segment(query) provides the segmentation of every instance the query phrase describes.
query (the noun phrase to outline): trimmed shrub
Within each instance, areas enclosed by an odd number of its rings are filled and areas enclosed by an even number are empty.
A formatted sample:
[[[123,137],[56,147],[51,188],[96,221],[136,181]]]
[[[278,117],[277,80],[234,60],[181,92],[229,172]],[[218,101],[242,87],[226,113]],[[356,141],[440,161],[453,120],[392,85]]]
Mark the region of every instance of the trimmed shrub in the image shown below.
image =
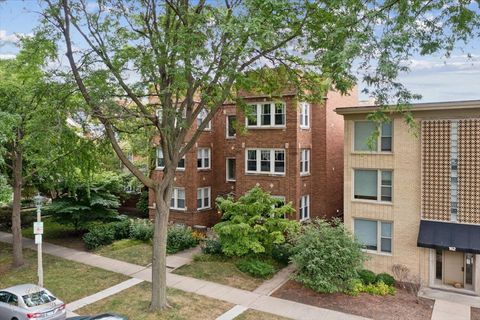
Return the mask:
[[[362,251],[362,245],[356,241],[352,234],[344,227],[342,223],[336,220],[331,224],[323,220],[315,220],[304,226],[302,231],[297,237],[294,242],[293,254],[291,260],[297,269],[297,273],[292,277],[299,282],[315,291],[328,293],[337,292],[346,292],[351,290],[354,280],[358,278],[357,270],[361,269],[366,258],[365,254]]]
[[[143,241],[148,241],[152,239],[153,238],[154,230],[153,224],[148,220],[146,219],[134,219],[136,220],[131,220],[130,227],[130,238]]]
[[[222,254],[222,247],[221,243],[218,238],[219,237],[206,237],[201,243],[201,248],[203,253],[208,254],[214,255]]]
[[[264,278],[262,279],[270,278],[276,271],[275,267],[268,263],[254,258],[247,258],[239,260],[235,263],[237,268],[241,271],[250,275],[257,278]]]
[[[376,283],[382,282],[387,285],[393,287],[395,284],[395,279],[390,274],[386,273],[381,273],[376,276]]]
[[[194,237],[190,228],[183,225],[179,225],[175,224],[168,228],[167,239],[167,253],[172,254],[195,246],[198,244],[198,240]]]
[[[112,243],[115,239],[115,229],[110,225],[106,224],[104,225],[98,225],[90,229],[90,231],[83,236],[83,240],[87,249],[89,250],[93,250],[103,245],[107,245]]]
[[[363,269],[359,271],[358,270],[358,275],[360,280],[361,280],[364,285],[372,284],[376,282],[376,277],[375,273],[369,270]]]
[[[108,225],[110,225],[113,230],[114,234],[115,240],[120,240],[124,239],[129,238],[130,234],[130,223],[131,223],[129,219],[123,219],[123,220],[116,222],[109,223]]]
[[[353,289],[346,293],[357,296],[360,293],[367,293],[373,295],[379,295],[383,296],[388,295],[395,295],[396,291],[395,287],[391,286],[388,285],[381,281],[376,283],[372,283],[367,285],[364,284],[360,281],[356,281],[353,286]]]
[[[282,244],[274,245],[272,251],[272,258],[277,262],[283,265],[287,265],[289,264],[291,255],[292,255],[293,247],[290,243],[287,242]]]

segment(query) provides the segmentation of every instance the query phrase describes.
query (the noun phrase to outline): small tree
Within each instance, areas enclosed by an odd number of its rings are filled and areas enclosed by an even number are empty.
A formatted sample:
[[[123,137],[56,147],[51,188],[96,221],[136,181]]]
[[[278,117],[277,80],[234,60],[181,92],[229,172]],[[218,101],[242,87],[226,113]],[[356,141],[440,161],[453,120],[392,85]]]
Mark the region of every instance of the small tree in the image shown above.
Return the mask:
[[[275,198],[258,187],[254,187],[237,201],[230,197],[217,199],[217,205],[222,215],[223,221],[214,226],[214,230],[219,236],[223,251],[226,255],[233,256],[242,256],[251,253],[270,253],[275,244],[283,244],[286,240],[285,235],[293,232],[298,229],[298,222],[293,220],[285,219],[295,212],[291,204],[281,204],[281,200]]]
[[[305,226],[295,241],[293,252],[291,259],[298,271],[293,278],[306,286],[318,292],[342,292],[350,290],[354,280],[358,277],[357,273],[362,267],[366,257],[362,251],[362,247],[346,229],[342,223],[335,221],[331,224],[323,220],[316,220]]]
[[[55,220],[60,223],[73,225],[76,231],[84,230],[88,223],[97,220],[107,221],[118,215],[116,210],[120,205],[119,199],[115,194],[121,190],[122,182],[120,176],[110,172],[106,172],[95,176],[92,182],[80,182],[75,190],[62,195],[55,199],[49,209],[49,211]]]

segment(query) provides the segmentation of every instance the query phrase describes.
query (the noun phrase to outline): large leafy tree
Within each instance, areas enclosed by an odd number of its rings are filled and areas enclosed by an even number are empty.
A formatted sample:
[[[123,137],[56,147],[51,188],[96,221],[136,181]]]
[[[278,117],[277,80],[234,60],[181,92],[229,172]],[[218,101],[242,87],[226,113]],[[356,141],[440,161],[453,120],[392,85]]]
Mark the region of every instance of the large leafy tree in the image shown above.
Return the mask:
[[[167,306],[165,261],[167,227],[173,178],[178,161],[196,142],[202,131],[226,99],[237,99],[234,91],[260,89],[274,96],[280,94],[281,89],[278,83],[286,83],[300,94],[309,92],[307,99],[314,100],[320,99],[327,84],[346,93],[356,82],[358,69],[380,103],[386,103],[391,98],[401,106],[415,97],[396,80],[399,72],[409,70],[406,62],[414,54],[428,54],[440,51],[449,53],[458,40],[467,40],[475,34],[479,23],[474,1],[441,0],[437,1],[417,0],[252,0],[199,1],[177,0],[98,0],[95,6],[85,0],[48,0],[44,11],[45,27],[65,48],[72,75],[89,108],[88,112],[101,123],[119,159],[145,185],[154,191],[156,206],[153,254],[151,309],[158,310]],[[119,132],[137,132],[152,128],[159,137],[165,160],[165,167],[161,181],[155,181],[141,171],[129,160],[117,139]],[[202,124],[197,128],[195,119],[204,110],[208,111]],[[276,67],[279,72],[271,73],[261,67]],[[151,104],[142,99],[147,95],[155,97]],[[383,116],[381,112],[375,115],[380,121]]]
[[[37,184],[51,186],[61,178],[68,182],[78,166],[89,154],[84,152],[90,142],[80,137],[74,128],[67,124],[67,118],[72,107],[81,101],[72,96],[72,86],[57,83],[50,80],[42,69],[46,64],[49,58],[54,58],[56,50],[51,41],[47,41],[39,35],[35,38],[23,38],[21,51],[15,59],[5,60],[0,60],[0,182],[10,185],[8,190],[13,190],[12,215],[13,255],[13,266],[23,265],[21,223],[21,205],[22,189],[28,184]]]

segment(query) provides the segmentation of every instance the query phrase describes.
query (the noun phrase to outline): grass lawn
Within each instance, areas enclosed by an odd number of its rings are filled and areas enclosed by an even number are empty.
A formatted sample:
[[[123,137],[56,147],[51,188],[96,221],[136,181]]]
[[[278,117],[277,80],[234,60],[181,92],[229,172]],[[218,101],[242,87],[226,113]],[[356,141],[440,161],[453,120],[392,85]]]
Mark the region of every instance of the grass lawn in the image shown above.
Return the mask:
[[[43,256],[44,278],[44,286],[51,291],[63,301],[68,302],[74,301],[112,286],[128,279],[128,277],[93,267],[44,254]],[[0,243],[0,289],[18,284],[30,283],[34,284],[37,283],[37,255],[35,251],[28,249],[24,250],[25,265],[17,269],[11,269],[12,257],[12,249],[10,244]]]
[[[250,309],[233,319],[238,320],[256,320],[260,319],[265,320],[289,320],[289,318],[287,318],[263,312]]]
[[[83,315],[94,314],[107,311],[124,315],[131,319],[155,320],[206,319],[215,319],[228,310],[233,307],[233,304],[174,289],[167,289],[168,295],[168,300],[171,308],[163,312],[158,313],[152,313],[148,312],[148,308],[150,301],[151,289],[151,284],[144,282],[119,293],[78,310],[75,312]]]
[[[235,259],[221,256],[201,254],[195,257],[193,262],[187,265],[180,267],[172,272],[177,274],[207,280],[242,289],[251,291],[255,289],[266,280],[255,278],[238,270],[235,264]]]
[[[74,231],[73,226],[60,224],[54,221],[50,218],[46,217],[47,218],[41,220],[44,222],[44,232],[43,237],[44,241],[63,246],[79,250],[86,250],[82,238],[83,233]],[[21,230],[24,237],[34,238],[33,231],[33,224]]]
[[[125,239],[114,242],[113,244],[101,247],[95,251],[96,254],[107,257],[131,263],[139,265],[145,266],[151,263],[152,251],[152,247],[150,243],[146,243],[138,240],[129,239]]]

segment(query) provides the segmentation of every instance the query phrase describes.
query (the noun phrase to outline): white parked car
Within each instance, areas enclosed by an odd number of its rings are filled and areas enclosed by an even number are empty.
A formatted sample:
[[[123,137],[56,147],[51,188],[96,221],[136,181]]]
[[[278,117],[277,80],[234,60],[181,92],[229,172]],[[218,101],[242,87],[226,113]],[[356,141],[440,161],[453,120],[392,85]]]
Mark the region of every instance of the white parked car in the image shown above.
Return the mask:
[[[0,290],[0,320],[29,320],[33,319],[52,320],[62,320],[66,319],[66,315],[65,304],[54,296],[53,294],[46,289],[33,284],[23,284]]]

